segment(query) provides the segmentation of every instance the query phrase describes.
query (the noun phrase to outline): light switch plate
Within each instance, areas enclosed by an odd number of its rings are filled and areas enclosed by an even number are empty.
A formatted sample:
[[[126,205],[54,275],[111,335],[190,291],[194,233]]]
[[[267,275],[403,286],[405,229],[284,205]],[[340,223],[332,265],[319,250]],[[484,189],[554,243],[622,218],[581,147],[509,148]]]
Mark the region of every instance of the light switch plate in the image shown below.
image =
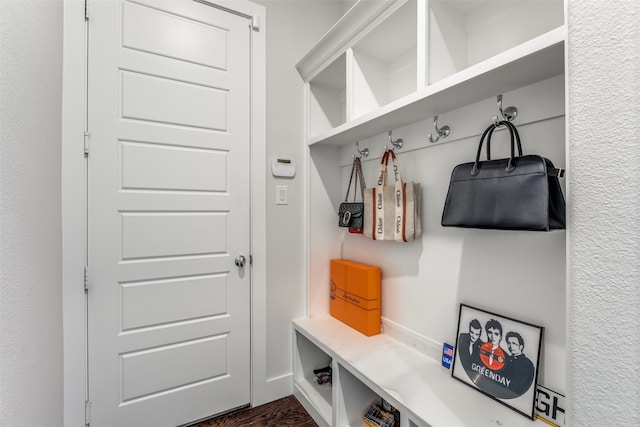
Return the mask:
[[[276,188],[276,204],[279,205],[287,205],[288,203],[288,187],[285,185],[277,185]]]

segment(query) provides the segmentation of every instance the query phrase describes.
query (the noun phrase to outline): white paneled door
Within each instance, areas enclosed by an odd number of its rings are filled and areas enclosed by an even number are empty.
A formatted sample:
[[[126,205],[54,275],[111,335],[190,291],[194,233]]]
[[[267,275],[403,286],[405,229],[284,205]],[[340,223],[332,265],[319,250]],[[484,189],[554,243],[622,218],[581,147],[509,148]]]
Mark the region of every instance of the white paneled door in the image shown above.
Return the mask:
[[[236,257],[250,258],[250,174],[250,21],[245,17],[195,1],[109,1],[90,1],[88,67],[88,130],[90,134],[88,161],[88,389],[91,427],[174,427],[250,403],[250,265],[236,266]]]

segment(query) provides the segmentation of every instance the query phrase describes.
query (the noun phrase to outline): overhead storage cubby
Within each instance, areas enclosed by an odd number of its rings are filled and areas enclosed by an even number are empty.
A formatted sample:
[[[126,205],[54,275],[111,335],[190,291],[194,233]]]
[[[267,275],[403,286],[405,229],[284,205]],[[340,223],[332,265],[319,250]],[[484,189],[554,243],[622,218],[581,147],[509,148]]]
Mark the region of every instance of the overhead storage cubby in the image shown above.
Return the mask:
[[[562,0],[541,0],[537,1],[515,0],[480,0],[476,1],[460,0],[430,0],[428,17],[429,39],[426,52],[428,67],[427,83],[431,84],[515,47],[563,25],[564,21],[564,4]]]
[[[399,127],[561,74],[564,68],[564,0],[558,0],[438,0],[418,1],[414,0],[372,1],[358,2],[334,27],[297,65],[298,71],[308,83],[307,144],[342,145],[373,136],[395,127]]]
[[[390,16],[355,43],[352,49],[353,61],[350,76],[353,111],[352,118],[356,118],[375,110],[407,95],[416,91],[417,87],[417,24],[416,1],[409,1],[393,12]]]
[[[342,54],[332,63],[321,71],[309,81],[309,127],[308,131],[310,135],[318,135],[337,127],[346,122],[346,55]]]

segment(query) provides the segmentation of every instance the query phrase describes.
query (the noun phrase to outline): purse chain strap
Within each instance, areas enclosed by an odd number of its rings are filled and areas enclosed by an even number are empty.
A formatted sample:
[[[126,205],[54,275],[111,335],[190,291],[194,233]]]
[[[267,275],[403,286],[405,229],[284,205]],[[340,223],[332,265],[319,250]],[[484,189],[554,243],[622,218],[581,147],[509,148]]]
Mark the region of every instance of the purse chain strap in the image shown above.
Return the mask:
[[[359,182],[360,186],[362,200],[364,200],[364,193],[365,187],[364,176],[362,170],[361,161],[360,157],[355,157],[353,162],[352,167],[349,184],[345,198],[345,202],[347,202],[354,176],[355,176],[354,191],[354,202],[356,201],[357,195],[357,187]]]

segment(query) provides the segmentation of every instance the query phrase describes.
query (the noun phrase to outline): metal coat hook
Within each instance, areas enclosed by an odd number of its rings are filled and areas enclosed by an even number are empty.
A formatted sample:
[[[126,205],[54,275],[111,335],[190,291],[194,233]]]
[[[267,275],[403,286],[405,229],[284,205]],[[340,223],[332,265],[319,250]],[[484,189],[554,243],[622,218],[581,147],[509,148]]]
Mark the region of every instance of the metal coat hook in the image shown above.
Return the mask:
[[[359,156],[361,156],[365,158],[367,158],[369,154],[369,149],[367,148],[365,148],[361,150],[359,148],[359,141],[355,143],[356,147],[356,150]]]
[[[403,142],[402,138],[400,138],[394,141],[392,138],[392,131],[388,131],[389,144],[391,145],[392,149],[401,149],[403,146]],[[387,150],[387,146],[385,144],[385,151]]]
[[[499,121],[504,120],[512,121],[517,117],[518,111],[516,107],[511,106],[504,109],[502,107],[502,101],[503,95],[497,95],[497,101],[498,109],[500,113],[500,119],[497,115],[493,117],[493,122],[497,124]]]
[[[440,128],[438,128],[438,116],[434,116],[434,123],[433,121],[436,136],[434,140],[433,135],[434,134],[430,133],[428,135],[428,139],[431,143],[435,143],[436,142],[441,138],[445,138],[449,135],[450,131],[450,127],[446,125]]]

